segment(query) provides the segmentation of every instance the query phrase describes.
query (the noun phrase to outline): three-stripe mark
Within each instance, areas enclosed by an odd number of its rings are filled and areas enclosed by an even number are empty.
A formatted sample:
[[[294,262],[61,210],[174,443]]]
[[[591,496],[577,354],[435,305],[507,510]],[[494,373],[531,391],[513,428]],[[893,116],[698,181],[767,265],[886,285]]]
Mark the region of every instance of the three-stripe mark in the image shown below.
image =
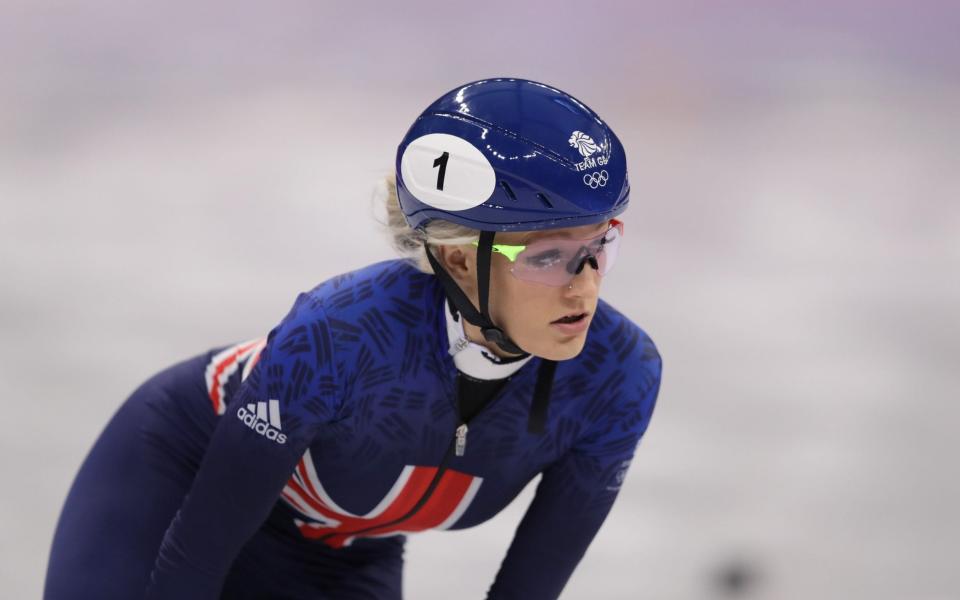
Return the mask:
[[[281,430],[281,425],[279,409],[279,400],[272,399],[267,402],[248,403],[246,406],[248,412],[255,415],[257,420],[267,422],[272,426]]]

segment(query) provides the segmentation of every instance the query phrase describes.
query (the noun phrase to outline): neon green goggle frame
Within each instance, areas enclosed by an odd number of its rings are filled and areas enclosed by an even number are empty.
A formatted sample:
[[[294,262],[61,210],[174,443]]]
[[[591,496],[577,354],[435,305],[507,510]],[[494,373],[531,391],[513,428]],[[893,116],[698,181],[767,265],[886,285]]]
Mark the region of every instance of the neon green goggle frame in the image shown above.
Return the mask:
[[[518,255],[528,247],[524,245],[495,244],[491,247],[493,251],[504,255],[511,262],[515,262]],[[475,246],[479,246],[478,240],[471,243]]]

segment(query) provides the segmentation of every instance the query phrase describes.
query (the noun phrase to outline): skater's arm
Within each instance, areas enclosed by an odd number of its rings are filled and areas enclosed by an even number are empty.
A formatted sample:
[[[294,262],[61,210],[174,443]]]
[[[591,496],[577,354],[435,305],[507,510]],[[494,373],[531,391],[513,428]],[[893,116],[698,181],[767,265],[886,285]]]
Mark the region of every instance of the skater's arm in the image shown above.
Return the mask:
[[[234,559],[242,547],[265,521],[296,465],[320,427],[331,420],[336,397],[333,373],[330,341],[322,311],[302,294],[290,314],[270,335],[260,359],[219,421],[190,490],[167,530],[158,553],[147,591],[147,599],[201,600],[219,598],[221,587]]]
[[[631,380],[621,387],[628,394],[612,404],[596,428],[543,473],[534,498],[523,519],[488,595],[488,600],[552,600],[558,597],[613,505],[638,443],[650,421],[659,388],[660,360],[651,343],[637,369],[629,369]]]

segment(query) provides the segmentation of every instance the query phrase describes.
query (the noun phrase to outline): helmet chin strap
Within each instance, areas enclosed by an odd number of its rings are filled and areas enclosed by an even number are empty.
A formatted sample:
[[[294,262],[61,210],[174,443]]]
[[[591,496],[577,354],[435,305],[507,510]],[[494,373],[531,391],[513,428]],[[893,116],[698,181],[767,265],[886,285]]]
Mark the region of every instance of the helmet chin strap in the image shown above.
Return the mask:
[[[482,231],[479,239],[477,265],[478,291],[480,307],[479,311],[473,306],[472,302],[440,264],[427,245],[426,250],[427,257],[435,273],[442,283],[448,298],[466,320],[480,328],[486,340],[494,343],[508,353],[528,355],[525,351],[515,344],[502,329],[493,324],[488,314],[488,302],[492,246],[495,232]],[[554,360],[542,359],[539,368],[528,420],[527,428],[530,433],[541,435],[545,432],[553,380],[557,364]],[[581,262],[579,269],[584,268]],[[590,264],[596,268],[595,263]]]
[[[441,265],[427,245],[426,250],[427,257],[436,275],[440,280],[448,297],[463,317],[472,324],[480,328],[485,340],[494,343],[507,353],[524,355],[528,354],[509,338],[505,332],[494,324],[488,313],[489,286],[493,239],[495,235],[495,231],[481,231],[477,255],[477,276],[479,305],[479,311],[474,307],[473,303]]]

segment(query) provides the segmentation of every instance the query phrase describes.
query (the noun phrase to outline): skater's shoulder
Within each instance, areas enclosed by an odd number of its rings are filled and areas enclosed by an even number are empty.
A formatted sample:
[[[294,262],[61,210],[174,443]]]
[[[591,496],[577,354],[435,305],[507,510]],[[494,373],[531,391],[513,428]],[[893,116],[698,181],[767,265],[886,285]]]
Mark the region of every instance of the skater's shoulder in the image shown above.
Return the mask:
[[[336,275],[325,280],[306,293],[303,300],[313,307],[321,309],[331,318],[347,317],[370,311],[416,309],[422,308],[426,303],[430,305],[436,304],[440,290],[435,276],[418,270],[408,259],[394,259],[377,262],[361,268]]]
[[[600,298],[589,332],[587,344],[606,348],[606,353],[617,363],[660,363],[660,354],[653,340],[645,330],[622,312]]]

